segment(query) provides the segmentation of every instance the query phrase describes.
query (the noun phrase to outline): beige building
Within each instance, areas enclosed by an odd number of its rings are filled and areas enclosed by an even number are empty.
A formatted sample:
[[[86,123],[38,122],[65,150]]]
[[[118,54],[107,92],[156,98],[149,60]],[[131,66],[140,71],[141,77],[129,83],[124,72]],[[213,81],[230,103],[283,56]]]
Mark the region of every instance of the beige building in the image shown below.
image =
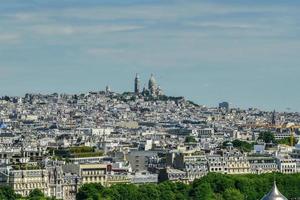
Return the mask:
[[[250,163],[245,155],[238,152],[232,151],[228,151],[230,152],[224,152],[224,155],[212,155],[208,156],[208,167],[210,172],[215,172],[227,174],[246,174],[251,173],[250,167]]]
[[[79,170],[80,176],[82,180],[82,184],[89,183],[101,183],[102,185],[106,185],[107,181],[106,177],[107,169],[107,165],[105,164],[82,164],[80,165],[79,166]]]
[[[29,195],[30,191],[34,189],[39,189],[47,195],[48,195],[48,182],[49,182],[47,170],[37,169],[39,170],[11,170],[9,174],[9,184],[15,191],[18,194],[25,196]]]
[[[116,184],[122,184],[131,183],[132,178],[126,173],[122,174],[111,174],[107,175],[107,179],[106,179],[107,181],[105,186],[109,187],[110,186]]]
[[[243,154],[237,151],[227,151],[229,152],[224,152],[224,158],[226,163],[225,166],[225,173],[230,174],[246,174],[251,173],[250,166],[250,164],[245,154]]]

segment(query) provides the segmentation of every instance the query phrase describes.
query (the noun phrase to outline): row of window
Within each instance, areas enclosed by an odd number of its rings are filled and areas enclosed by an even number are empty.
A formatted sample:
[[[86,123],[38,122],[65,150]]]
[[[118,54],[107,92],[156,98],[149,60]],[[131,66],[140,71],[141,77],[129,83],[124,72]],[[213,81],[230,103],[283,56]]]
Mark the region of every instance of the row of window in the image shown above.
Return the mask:
[[[32,189],[39,188],[43,188],[47,187],[46,183],[25,183],[27,184],[17,183],[19,184],[14,184],[14,189],[18,190],[21,189]]]
[[[82,175],[101,175],[105,174],[105,170],[83,170],[82,173]]]

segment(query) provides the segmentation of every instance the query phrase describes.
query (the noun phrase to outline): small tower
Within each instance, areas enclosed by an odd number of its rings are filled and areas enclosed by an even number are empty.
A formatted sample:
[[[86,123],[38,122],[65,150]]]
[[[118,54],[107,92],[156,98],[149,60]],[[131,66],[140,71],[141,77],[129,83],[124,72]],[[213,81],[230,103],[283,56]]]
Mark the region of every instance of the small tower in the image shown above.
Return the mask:
[[[274,110],[272,114],[271,124],[274,125],[276,125],[276,111]]]
[[[107,85],[106,88],[106,94],[109,94],[111,91],[110,87]]]
[[[134,85],[134,92],[135,94],[139,94],[140,92],[140,81],[139,76],[137,73],[135,78]]]

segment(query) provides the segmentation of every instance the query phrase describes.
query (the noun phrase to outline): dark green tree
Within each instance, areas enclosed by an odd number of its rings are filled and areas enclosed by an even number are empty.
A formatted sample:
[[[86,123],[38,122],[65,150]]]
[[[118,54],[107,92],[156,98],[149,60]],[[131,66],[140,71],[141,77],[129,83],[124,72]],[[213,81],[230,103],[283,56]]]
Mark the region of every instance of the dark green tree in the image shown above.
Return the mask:
[[[79,200],[84,200],[89,199],[94,200],[98,200],[101,195],[101,191],[102,192],[104,187],[101,184],[97,183],[91,183],[89,184],[85,184],[81,187],[80,188],[76,196],[76,199]]]
[[[176,196],[173,191],[175,190],[175,184],[171,182],[167,181],[165,182],[164,182],[160,184],[159,183],[160,199],[163,200],[175,200],[176,198]]]
[[[196,142],[195,137],[191,136],[187,136],[185,139],[185,143],[192,143]]]
[[[143,185],[139,187],[138,188],[138,199],[149,200],[159,200],[160,194],[159,190],[158,189],[158,185],[152,184],[147,184]]]
[[[273,133],[271,132],[262,132],[261,134],[260,132],[258,139],[260,139],[264,141],[266,143],[275,143],[275,138]]]
[[[18,196],[11,187],[7,186],[1,186],[0,189],[0,199],[3,200],[14,200],[18,198]]]
[[[214,200],[215,198],[214,199],[214,194],[212,189],[209,183],[203,183],[192,190],[191,195],[192,199],[199,200]]]
[[[33,190],[29,193],[29,194],[27,199],[30,200],[45,200],[47,199],[44,194],[40,189],[35,189]]]
[[[244,200],[244,196],[239,190],[232,188],[228,188],[230,189],[226,189],[223,195],[224,199],[225,200]]]
[[[249,143],[245,141],[238,140],[235,140],[232,142],[233,146],[233,147],[237,148],[241,151],[245,152],[249,152],[253,149],[254,143]]]

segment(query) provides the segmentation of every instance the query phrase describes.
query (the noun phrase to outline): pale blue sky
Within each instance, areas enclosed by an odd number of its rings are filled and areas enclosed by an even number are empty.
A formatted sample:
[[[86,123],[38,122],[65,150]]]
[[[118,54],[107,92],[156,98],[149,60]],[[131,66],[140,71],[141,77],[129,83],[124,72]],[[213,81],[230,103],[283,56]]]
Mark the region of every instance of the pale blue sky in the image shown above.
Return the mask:
[[[74,93],[103,90],[107,84],[115,91],[125,91],[132,90],[135,73],[140,73],[142,79],[145,83],[152,72],[167,95],[184,96],[201,104],[214,105],[223,100],[228,101],[236,106],[283,110],[290,108],[295,111],[300,111],[299,75],[300,77],[300,1],[290,0],[253,0],[249,1],[239,0],[213,0],[207,1],[193,0],[27,0],[0,0],[0,95],[22,95],[28,92],[40,92],[44,93],[59,92]]]

